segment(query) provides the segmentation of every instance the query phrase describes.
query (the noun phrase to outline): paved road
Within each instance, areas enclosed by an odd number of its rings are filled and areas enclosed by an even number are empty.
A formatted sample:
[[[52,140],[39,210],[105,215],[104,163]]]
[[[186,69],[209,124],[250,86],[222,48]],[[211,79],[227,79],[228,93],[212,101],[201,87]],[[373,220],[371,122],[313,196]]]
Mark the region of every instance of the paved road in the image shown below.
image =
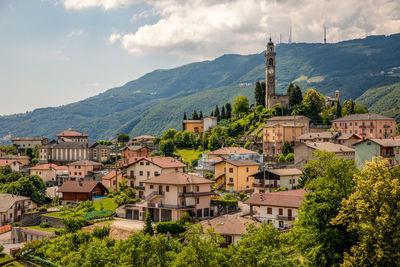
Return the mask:
[[[17,243],[13,244],[11,238],[11,231],[1,234],[0,235],[0,244],[4,246],[4,248],[3,252],[10,255],[10,249],[13,248],[20,248],[24,246],[24,243]]]

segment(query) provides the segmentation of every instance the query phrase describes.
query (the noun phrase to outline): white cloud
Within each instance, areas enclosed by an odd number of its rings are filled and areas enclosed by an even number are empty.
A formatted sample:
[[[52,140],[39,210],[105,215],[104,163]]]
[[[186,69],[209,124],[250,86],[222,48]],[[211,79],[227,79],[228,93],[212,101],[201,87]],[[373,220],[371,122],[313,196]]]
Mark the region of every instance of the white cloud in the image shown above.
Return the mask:
[[[322,42],[323,36],[323,25],[326,25],[328,42],[335,42],[348,39],[365,37],[366,35],[398,33],[400,26],[400,1],[394,0],[250,0],[158,0],[145,2],[140,0],[64,0],[64,4],[67,9],[80,9],[92,7],[102,7],[106,9],[116,8],[142,2],[147,4],[150,10],[133,16],[131,20],[139,20],[157,14],[158,22],[141,26],[134,32],[123,34],[113,33],[108,37],[111,43],[121,42],[122,47],[132,54],[144,54],[158,52],[173,54],[197,59],[211,58],[224,53],[252,53],[260,51],[264,48],[267,37],[271,34],[275,42],[281,33],[283,41],[287,42],[290,25],[293,25],[293,42]]]
[[[69,32],[68,37],[80,36],[80,35],[84,34],[84,30],[80,29],[74,29],[70,34]]]
[[[87,83],[86,86],[91,87],[96,87],[100,86],[100,83],[98,82],[90,82],[92,83]]]

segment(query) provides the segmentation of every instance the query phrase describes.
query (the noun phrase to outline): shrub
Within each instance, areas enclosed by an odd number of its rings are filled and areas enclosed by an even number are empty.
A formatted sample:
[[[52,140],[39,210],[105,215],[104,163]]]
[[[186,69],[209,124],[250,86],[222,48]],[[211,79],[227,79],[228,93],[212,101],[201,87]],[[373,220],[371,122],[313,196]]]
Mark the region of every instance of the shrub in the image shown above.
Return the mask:
[[[294,160],[294,154],[292,153],[291,153],[287,154],[287,156],[285,157],[285,161],[288,162],[293,162]]]
[[[39,226],[41,228],[49,228],[49,226],[50,226],[48,222],[41,222]]]
[[[152,224],[152,219],[150,215],[150,213],[147,209],[145,220],[145,224],[142,231],[143,231],[144,234],[149,234],[151,237],[154,233],[154,230]]]
[[[45,207],[41,207],[37,208],[37,211],[40,212],[46,212],[47,210],[47,208]]]
[[[93,231],[93,235],[98,238],[101,239],[102,239],[108,236],[110,232],[110,226],[106,225],[102,227],[100,227],[96,226]]]
[[[178,223],[181,227],[185,227],[188,224],[192,224],[193,222],[193,220],[191,216],[186,212],[182,214],[178,221]]]
[[[4,246],[0,244],[0,251],[1,253],[4,249]]]
[[[21,226],[21,222],[14,222],[12,225],[15,227]]]
[[[62,221],[65,226],[65,228],[66,232],[70,233],[74,233],[81,229],[83,226],[87,225],[88,221],[86,219],[78,218],[66,218],[62,220]]]
[[[40,266],[58,267],[61,266],[56,264],[55,264],[49,261],[33,255],[27,254],[26,253],[23,257],[33,262],[40,264]]]
[[[167,234],[168,233],[172,234],[176,234],[185,232],[185,229],[179,222],[175,221],[169,221],[167,222],[158,222],[155,227],[155,230],[159,233]]]
[[[250,148],[248,147],[252,144],[248,141],[247,141],[244,146],[245,149]]]
[[[236,199],[226,199],[221,197],[211,198],[211,204],[219,206],[237,206],[238,204],[238,200]]]

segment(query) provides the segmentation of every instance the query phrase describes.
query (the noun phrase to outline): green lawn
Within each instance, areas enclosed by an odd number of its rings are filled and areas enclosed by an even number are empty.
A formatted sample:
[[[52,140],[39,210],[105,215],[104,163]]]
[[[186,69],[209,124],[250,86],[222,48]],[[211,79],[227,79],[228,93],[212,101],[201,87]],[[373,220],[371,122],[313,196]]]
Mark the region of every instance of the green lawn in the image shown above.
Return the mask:
[[[200,152],[195,151],[197,150],[189,149],[178,149],[176,153],[179,157],[180,156],[185,163],[188,162],[189,164],[192,160],[200,158],[201,154],[209,152],[209,150],[207,150]]]
[[[42,231],[53,233],[55,233],[56,230],[60,230],[61,229],[52,227],[44,228],[40,228],[40,226],[38,225],[34,225],[36,226],[28,226],[25,228],[29,228]]]
[[[105,199],[94,201],[94,205],[95,211],[99,211],[100,209],[100,205],[102,202],[103,206],[103,209],[106,210],[111,210],[115,211],[115,209],[119,206],[114,202],[114,198],[105,198]],[[67,216],[72,216],[72,213],[70,212],[58,211],[60,212],[50,213],[45,215],[48,216],[63,218]],[[77,211],[76,217],[81,217],[85,215],[87,213],[86,212],[82,210],[78,212]]]
[[[3,263],[4,262],[12,259],[9,255],[4,253],[0,253],[0,263]]]

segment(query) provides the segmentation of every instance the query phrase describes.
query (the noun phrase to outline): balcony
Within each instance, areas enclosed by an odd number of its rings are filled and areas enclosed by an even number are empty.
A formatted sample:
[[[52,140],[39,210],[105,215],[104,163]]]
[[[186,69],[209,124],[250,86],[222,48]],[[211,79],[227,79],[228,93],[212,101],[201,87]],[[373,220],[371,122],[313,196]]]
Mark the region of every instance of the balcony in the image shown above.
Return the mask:
[[[163,196],[164,194],[164,192],[162,191],[153,191],[153,192],[146,196],[146,198],[145,198],[147,201],[150,200],[155,197],[159,196]]]
[[[390,128],[390,126],[388,125],[384,125],[383,128]]]
[[[134,186],[133,188],[137,190],[145,190],[145,186]]]
[[[295,219],[295,217],[293,216],[288,216],[278,215],[277,214],[276,219],[279,220],[294,221]]]
[[[257,183],[253,183],[253,187],[260,188],[276,188],[280,187],[279,185],[272,183],[256,182]]]
[[[193,209],[197,206],[193,205],[175,205],[160,203],[147,203],[147,207],[161,208],[176,209]]]
[[[179,192],[179,197],[195,197],[202,196],[215,195],[216,193],[212,191],[208,192]]]
[[[360,125],[359,128],[366,128],[368,126],[364,125]]]
[[[393,153],[386,153],[379,155],[383,157],[386,158],[392,158],[396,155]]]

